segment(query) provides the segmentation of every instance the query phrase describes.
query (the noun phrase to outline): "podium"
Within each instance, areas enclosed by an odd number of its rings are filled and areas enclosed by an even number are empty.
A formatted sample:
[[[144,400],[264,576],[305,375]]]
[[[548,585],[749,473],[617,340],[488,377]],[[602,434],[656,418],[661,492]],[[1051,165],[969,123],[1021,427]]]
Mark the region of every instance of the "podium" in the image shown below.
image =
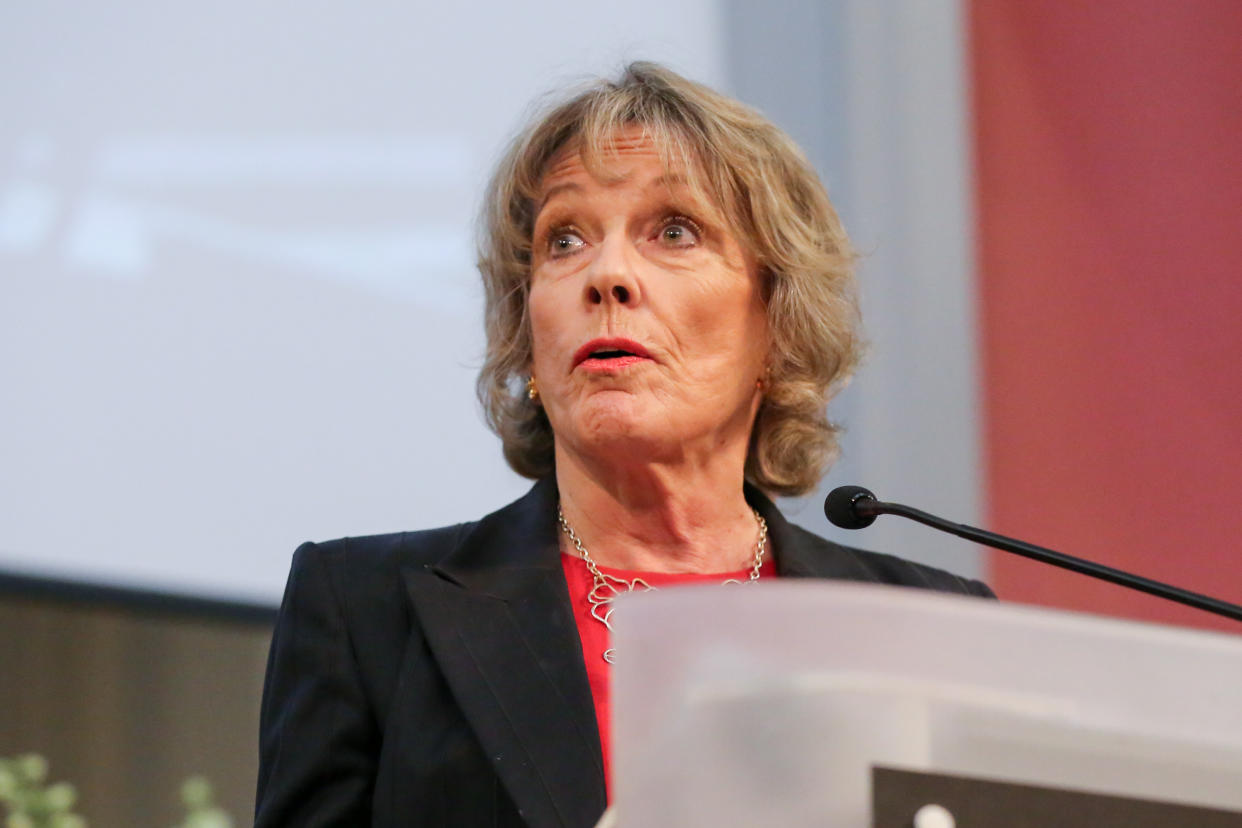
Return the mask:
[[[972,826],[1242,826],[1242,637],[1152,625],[915,590],[872,585],[788,580],[743,587],[694,586],[623,596],[613,618],[618,662],[613,669],[613,795],[619,826],[831,826],[835,828]]]

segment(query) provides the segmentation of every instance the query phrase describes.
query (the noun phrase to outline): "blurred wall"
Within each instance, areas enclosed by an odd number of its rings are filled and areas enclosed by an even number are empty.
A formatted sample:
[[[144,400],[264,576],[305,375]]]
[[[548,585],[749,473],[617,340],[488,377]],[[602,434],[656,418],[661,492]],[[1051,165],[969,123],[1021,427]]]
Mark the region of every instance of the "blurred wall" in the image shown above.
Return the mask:
[[[234,816],[236,826],[250,825],[257,771],[257,739],[259,700],[270,632],[269,624],[204,618],[201,614],[134,609],[105,604],[6,596],[0,602],[0,757],[36,751],[51,761],[50,780],[73,782],[80,796],[76,809],[92,826],[130,828],[179,824],[184,815],[179,793],[182,782],[193,774],[204,774],[214,786],[219,803]]]
[[[824,496],[835,486],[854,482],[873,488],[882,499],[914,503],[968,523],[980,518],[978,407],[968,94],[964,20],[957,0],[906,3],[845,0],[829,3],[800,0],[758,5],[739,1],[729,4],[727,56],[733,91],[789,130],[818,168],[860,254],[858,270],[867,352],[856,378],[828,408],[833,419],[844,426],[841,457],[813,495],[781,503],[791,520],[843,543],[889,552],[976,577],[983,575],[981,553],[970,544],[897,519],[882,520],[862,534],[831,528],[821,512]]]

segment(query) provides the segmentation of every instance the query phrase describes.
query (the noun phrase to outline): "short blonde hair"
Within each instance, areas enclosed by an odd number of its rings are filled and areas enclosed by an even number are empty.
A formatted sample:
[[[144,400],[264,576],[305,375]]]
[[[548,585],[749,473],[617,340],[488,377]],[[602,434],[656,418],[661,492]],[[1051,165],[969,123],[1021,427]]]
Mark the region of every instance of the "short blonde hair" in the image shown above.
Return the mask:
[[[660,149],[666,165],[679,164],[691,178],[692,185],[721,210],[741,242],[753,253],[763,276],[771,343],[764,394],[753,426],[744,477],[770,494],[797,495],[813,490],[837,452],[837,428],[827,420],[826,403],[851,375],[860,351],[853,250],[839,218],[810,163],[789,137],[757,112],[654,63],[631,63],[616,82],[597,81],[533,121],[510,145],[490,181],[481,217],[479,264],[485,287],[487,351],[476,387],[489,425],[501,438],[507,463],[522,476],[543,477],[554,470],[553,432],[542,407],[529,399],[524,384],[532,362],[532,337],[528,303],[536,200],[547,166],[562,150],[575,149],[594,173],[618,133],[628,127],[641,126]]]

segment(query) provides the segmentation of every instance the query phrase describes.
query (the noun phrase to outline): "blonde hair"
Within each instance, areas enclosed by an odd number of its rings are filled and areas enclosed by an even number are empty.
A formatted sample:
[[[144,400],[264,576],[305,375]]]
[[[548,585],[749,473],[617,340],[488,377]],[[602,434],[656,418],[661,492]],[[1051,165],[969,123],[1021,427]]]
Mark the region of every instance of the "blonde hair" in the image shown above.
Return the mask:
[[[826,403],[851,375],[860,351],[853,250],[838,217],[810,163],[791,139],[757,112],[652,62],[631,63],[616,82],[597,81],[536,119],[509,146],[489,184],[481,218],[479,264],[485,287],[487,351],[476,387],[489,425],[501,438],[506,459],[516,473],[539,478],[554,471],[553,433],[542,407],[529,399],[524,385],[533,357],[528,303],[532,237],[537,195],[548,165],[562,150],[576,149],[594,174],[621,129],[641,126],[660,150],[666,164],[683,167],[695,188],[721,208],[733,231],[755,256],[763,276],[771,342],[765,390],[752,431],[745,469],[745,479],[773,494],[798,495],[813,490],[837,452],[837,428],[827,420]]]

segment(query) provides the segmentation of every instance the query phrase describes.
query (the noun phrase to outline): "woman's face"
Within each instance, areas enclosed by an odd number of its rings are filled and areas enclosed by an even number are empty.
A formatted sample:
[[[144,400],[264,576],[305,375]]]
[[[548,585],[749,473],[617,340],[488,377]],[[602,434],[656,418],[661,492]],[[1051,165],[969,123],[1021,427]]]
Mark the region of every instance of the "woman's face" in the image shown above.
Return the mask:
[[[756,386],[763,373],[769,340],[758,267],[726,225],[721,211],[696,199],[676,168],[666,170],[655,146],[636,129],[618,135],[616,154],[606,156],[606,181],[593,178],[573,151],[553,160],[543,181],[533,235],[532,270],[529,304],[533,333],[533,373],[560,450],[568,449],[587,455],[620,451],[613,459],[677,460],[702,450],[716,455],[731,451],[744,458],[760,394]]]

